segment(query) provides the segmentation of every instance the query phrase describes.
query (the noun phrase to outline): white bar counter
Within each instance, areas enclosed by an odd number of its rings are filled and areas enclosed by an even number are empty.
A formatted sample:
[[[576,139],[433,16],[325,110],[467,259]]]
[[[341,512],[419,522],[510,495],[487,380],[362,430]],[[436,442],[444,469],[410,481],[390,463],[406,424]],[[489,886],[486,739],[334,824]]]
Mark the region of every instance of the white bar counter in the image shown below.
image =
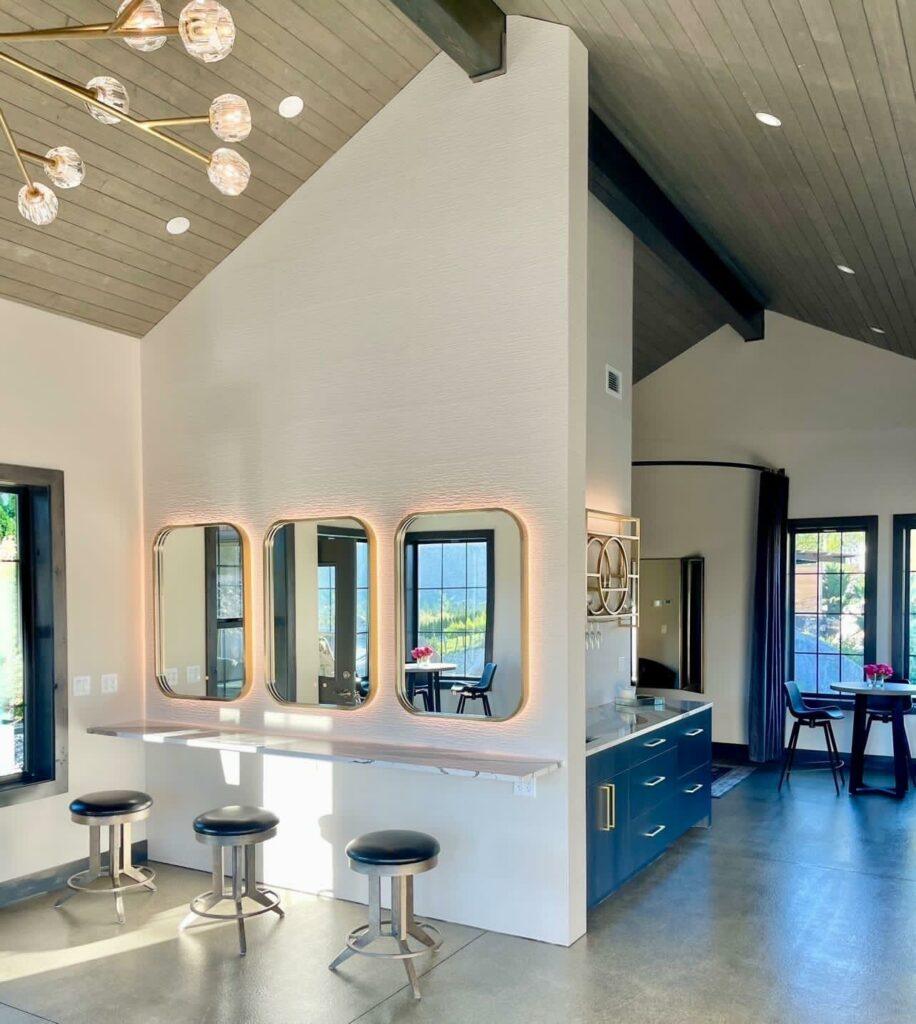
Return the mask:
[[[525,782],[558,770],[560,761],[524,758],[467,751],[334,740],[280,732],[211,728],[175,723],[136,721],[116,724],[91,726],[86,731],[91,734],[162,744],[172,744],[197,748],[365,765],[504,782]]]
[[[665,707],[639,706],[631,708],[622,708],[612,703],[601,705],[588,709],[586,724],[586,756],[594,754],[626,741],[639,734],[651,732],[679,719],[684,719],[713,707],[712,702],[707,700],[692,701],[678,698],[665,698]]]

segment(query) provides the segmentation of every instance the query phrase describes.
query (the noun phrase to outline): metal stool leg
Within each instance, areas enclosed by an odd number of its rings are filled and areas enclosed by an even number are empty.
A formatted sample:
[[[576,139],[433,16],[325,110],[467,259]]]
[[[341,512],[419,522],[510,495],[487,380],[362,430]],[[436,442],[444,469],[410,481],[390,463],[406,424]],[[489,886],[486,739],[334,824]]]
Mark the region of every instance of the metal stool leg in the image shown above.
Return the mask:
[[[242,851],[241,846],[231,846],[232,860],[232,898],[236,906],[238,932],[240,952],[240,956],[244,957],[247,953],[247,946],[242,906]]]
[[[408,922],[408,911],[412,903],[412,899],[408,892],[408,886],[412,879],[408,876],[399,876],[391,878],[392,934],[396,940],[401,953],[410,953],[406,939],[410,932]],[[421,998],[418,978],[415,965],[411,959],[404,959],[404,965],[415,999]]]
[[[101,830],[99,826],[89,826],[90,840],[89,872],[84,884],[88,885],[100,878],[102,874],[101,855]],[[54,909],[60,908],[76,894],[77,890],[69,888],[54,902]]]
[[[372,874],[367,877],[368,885],[368,927],[365,933],[354,942],[354,946],[361,948],[366,946],[381,936],[381,909],[380,888],[381,880],[379,874]],[[329,970],[335,971],[342,964],[356,953],[358,949],[347,945],[329,965]]]
[[[256,875],[256,846],[248,845],[245,849],[245,879],[244,896],[261,905],[268,908],[274,912],[282,919],[285,915],[283,909],[277,904],[261,893],[257,886]]]
[[[109,828],[109,872],[112,888],[117,889],[120,885],[122,846],[121,826],[112,824]],[[119,924],[125,924],[123,899],[120,893],[115,893],[115,906]]]

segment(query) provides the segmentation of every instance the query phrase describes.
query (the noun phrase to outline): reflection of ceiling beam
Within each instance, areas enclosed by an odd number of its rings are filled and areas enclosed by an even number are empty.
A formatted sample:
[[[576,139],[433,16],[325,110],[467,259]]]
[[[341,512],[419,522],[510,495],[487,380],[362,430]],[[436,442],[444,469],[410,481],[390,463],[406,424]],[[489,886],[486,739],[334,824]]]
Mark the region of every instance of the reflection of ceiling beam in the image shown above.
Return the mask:
[[[720,322],[730,324],[746,341],[761,340],[764,334],[764,301],[757,288],[732,262],[726,254],[718,252],[693,226],[594,112],[589,113],[589,186],[592,193],[650,249],[685,281]]]
[[[502,10],[491,0],[393,0],[394,4],[409,18],[437,45],[445,52],[475,81],[503,73],[505,69],[505,39],[506,17]]]

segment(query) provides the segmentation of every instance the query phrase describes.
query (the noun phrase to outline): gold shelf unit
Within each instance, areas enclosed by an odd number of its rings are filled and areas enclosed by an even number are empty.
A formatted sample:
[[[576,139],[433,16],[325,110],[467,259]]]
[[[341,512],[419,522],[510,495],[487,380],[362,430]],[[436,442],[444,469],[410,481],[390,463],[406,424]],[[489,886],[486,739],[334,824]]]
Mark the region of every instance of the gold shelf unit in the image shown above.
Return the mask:
[[[612,622],[635,629],[639,622],[639,590],[640,522],[637,517],[587,508],[586,513],[586,622]]]

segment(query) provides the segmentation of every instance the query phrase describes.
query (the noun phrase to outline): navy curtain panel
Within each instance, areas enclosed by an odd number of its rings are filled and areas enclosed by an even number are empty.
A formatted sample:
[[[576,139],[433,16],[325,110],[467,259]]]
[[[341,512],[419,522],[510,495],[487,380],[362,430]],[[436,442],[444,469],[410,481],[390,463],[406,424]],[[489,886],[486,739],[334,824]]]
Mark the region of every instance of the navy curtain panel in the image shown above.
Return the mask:
[[[756,570],[754,591],[748,720],[749,757],[752,762],[766,762],[781,759],[784,749],[785,699],[783,689],[785,674],[785,645],[787,532],[789,480],[783,471],[765,471],[760,474],[756,550]]]

